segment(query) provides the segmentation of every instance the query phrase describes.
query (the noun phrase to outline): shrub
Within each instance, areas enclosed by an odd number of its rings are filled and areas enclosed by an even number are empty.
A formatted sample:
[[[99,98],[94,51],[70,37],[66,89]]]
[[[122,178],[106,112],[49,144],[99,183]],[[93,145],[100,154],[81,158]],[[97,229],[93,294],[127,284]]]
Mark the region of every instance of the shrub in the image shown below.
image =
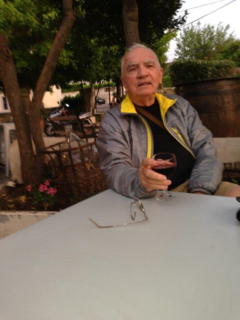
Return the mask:
[[[73,97],[74,96],[65,96],[61,101],[61,105],[64,106],[66,104],[70,105],[69,106],[69,110],[74,112],[75,114],[79,114],[80,112],[84,112],[84,101],[83,97],[79,94],[77,94],[77,95]]]
[[[217,61],[212,61],[212,63],[211,78],[217,78],[228,77],[233,76],[233,75],[235,71],[235,64],[233,61],[227,60],[221,60]]]
[[[172,81],[174,85],[184,82],[202,80],[210,79],[215,78],[220,78],[233,76],[235,68],[234,62],[229,60],[210,61],[202,60],[189,60],[187,61],[178,61],[171,64],[169,71]]]
[[[100,84],[100,88],[108,87],[115,87],[116,85],[116,83],[112,82],[105,82],[107,81],[103,82]],[[96,89],[98,89],[99,88],[99,84],[95,84],[92,86]]]
[[[75,92],[80,90],[81,88],[81,84],[77,83],[73,83],[75,84],[66,84],[61,88],[63,93],[71,92]]]
[[[167,76],[163,76],[162,83],[164,88],[165,87],[172,87],[172,80],[170,76],[168,74]]]
[[[54,205],[57,191],[57,189],[52,186],[51,187],[50,180],[45,180],[44,182],[37,187],[30,185],[27,186],[27,190],[29,193],[33,198],[33,203],[36,204],[43,204],[45,210]]]
[[[67,84],[66,84],[61,88],[63,93],[79,91],[83,88],[90,88],[90,85],[86,83],[81,84],[81,83],[71,83]],[[99,84],[93,84],[94,89],[102,88],[107,87],[114,87],[117,85],[113,82],[108,82],[105,81],[101,82],[100,87]]]

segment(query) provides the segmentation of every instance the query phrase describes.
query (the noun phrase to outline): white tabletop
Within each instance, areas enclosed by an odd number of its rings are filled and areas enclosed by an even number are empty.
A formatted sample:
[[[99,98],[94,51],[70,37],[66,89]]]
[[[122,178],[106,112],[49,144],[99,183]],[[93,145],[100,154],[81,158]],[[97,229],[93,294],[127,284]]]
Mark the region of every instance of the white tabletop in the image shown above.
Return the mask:
[[[178,193],[176,199],[165,203],[152,199],[143,200],[150,221],[130,226],[100,230],[87,219],[91,217],[100,223],[119,223],[129,221],[129,209],[131,200],[108,190],[21,231],[0,241],[0,320],[147,320],[240,320],[240,224],[236,219],[236,213],[240,206],[234,198],[183,194]]]

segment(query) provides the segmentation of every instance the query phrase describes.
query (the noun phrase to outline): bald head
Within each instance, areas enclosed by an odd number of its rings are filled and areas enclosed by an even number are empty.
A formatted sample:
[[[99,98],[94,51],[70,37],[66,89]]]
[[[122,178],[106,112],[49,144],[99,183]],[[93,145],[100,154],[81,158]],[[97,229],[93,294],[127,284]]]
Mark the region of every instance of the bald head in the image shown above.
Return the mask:
[[[149,48],[144,45],[137,43],[135,43],[135,44],[128,48],[126,52],[122,58],[121,63],[121,75],[123,74],[123,70],[125,59],[129,52],[130,52],[136,49],[142,48],[150,51],[155,58],[157,63],[158,67],[161,68],[161,66],[158,58],[156,54],[153,50]]]
[[[148,106],[154,103],[157,90],[159,85],[162,81],[162,74],[163,70],[161,69],[159,61],[155,53],[151,49],[139,44],[137,44],[129,48],[129,49],[122,59],[122,73],[121,78],[123,85],[129,96],[132,102],[138,105],[143,106]]]

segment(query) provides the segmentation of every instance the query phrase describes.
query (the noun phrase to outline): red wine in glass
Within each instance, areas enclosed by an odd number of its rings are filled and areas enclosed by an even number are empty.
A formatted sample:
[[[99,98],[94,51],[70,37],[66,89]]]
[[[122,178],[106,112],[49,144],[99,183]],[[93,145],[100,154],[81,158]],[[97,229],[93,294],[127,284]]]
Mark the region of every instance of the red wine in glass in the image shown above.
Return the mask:
[[[176,163],[166,163],[164,164],[160,163],[160,164],[152,168],[152,170],[160,174],[164,175],[169,179],[173,174],[176,168]]]
[[[171,153],[158,153],[153,156],[153,160],[154,159],[158,162],[156,166],[152,167],[152,170],[160,174],[164,175],[169,179],[173,175],[177,165],[177,163],[175,155]],[[162,200],[166,201],[170,200],[176,196],[170,193],[166,190],[161,190],[163,191],[158,191],[156,198],[158,200]]]

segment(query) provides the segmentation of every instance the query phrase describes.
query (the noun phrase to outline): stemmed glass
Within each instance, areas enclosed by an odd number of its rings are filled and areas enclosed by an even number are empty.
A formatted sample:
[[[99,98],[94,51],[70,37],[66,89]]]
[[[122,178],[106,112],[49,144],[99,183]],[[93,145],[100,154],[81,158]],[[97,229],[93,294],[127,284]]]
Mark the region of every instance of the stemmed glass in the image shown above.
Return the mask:
[[[176,168],[177,164],[176,157],[174,154],[170,153],[156,153],[158,154],[154,154],[152,158],[158,162],[156,166],[152,167],[152,170],[156,172],[166,176],[168,180],[171,176],[172,176]],[[156,195],[156,199],[160,201],[162,200],[167,201],[172,199],[176,196],[166,190],[159,190]]]

